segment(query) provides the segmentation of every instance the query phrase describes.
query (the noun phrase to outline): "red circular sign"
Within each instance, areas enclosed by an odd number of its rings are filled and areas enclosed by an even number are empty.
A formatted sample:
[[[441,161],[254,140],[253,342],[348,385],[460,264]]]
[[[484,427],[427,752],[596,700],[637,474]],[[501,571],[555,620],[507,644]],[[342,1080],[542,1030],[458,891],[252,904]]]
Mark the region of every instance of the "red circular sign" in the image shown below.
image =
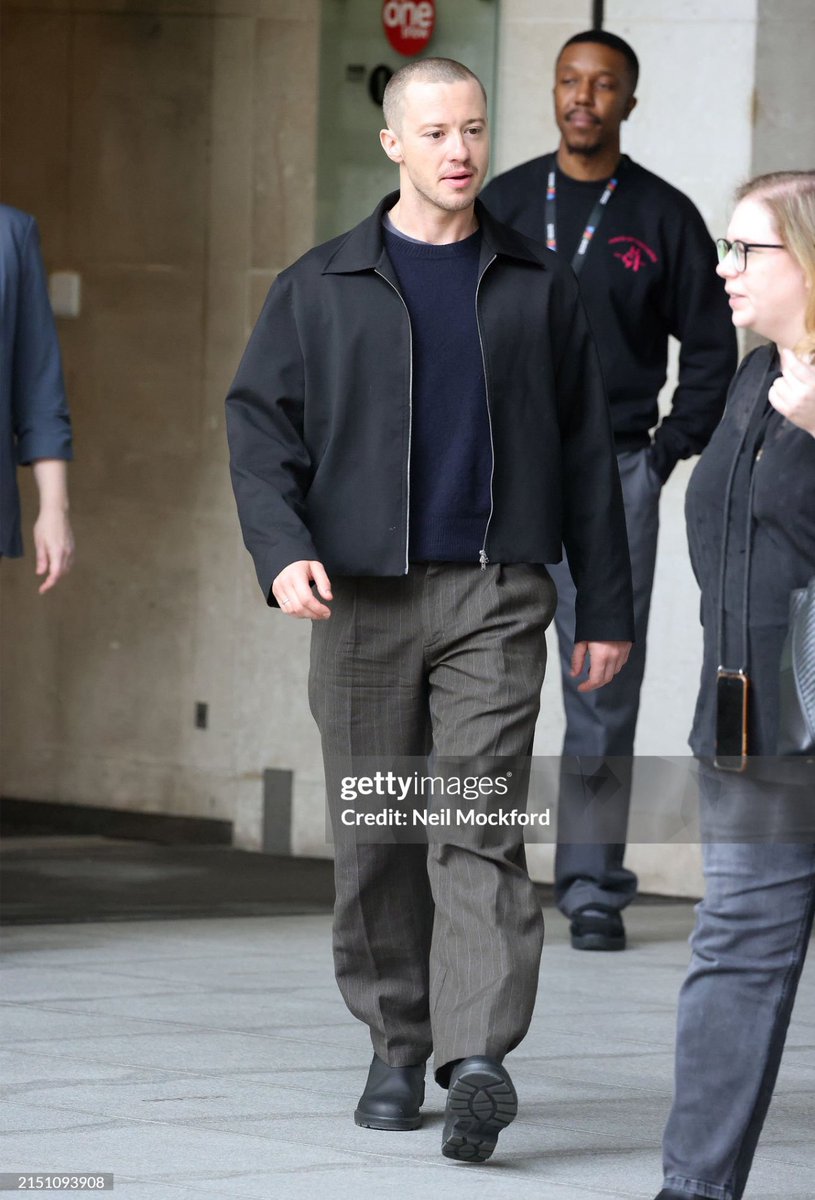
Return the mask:
[[[382,18],[383,26],[391,46],[400,54],[407,57],[413,57],[426,48],[433,34],[435,23],[435,0],[384,0],[382,8]]]

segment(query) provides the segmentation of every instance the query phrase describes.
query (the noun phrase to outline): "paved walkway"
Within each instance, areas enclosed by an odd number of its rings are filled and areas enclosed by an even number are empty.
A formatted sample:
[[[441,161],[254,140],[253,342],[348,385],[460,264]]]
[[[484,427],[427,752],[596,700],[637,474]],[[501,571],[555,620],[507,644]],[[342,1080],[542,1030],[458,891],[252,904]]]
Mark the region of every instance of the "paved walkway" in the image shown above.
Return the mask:
[[[393,1134],[356,1129],[351,1116],[371,1055],[365,1033],[345,1012],[332,978],[329,917],[319,915],[20,926],[5,932],[2,1021],[4,1089],[2,1171],[112,1171],[120,1200],[183,1200],[188,1197],[258,1200],[472,1200],[652,1200],[659,1186],[659,1139],[670,1100],[675,996],[684,971],[692,910],[684,904],[649,904],[628,910],[632,947],[624,954],[575,953],[567,946],[565,921],[549,912],[536,1018],[524,1044],[508,1060],[522,1104],[518,1119],[502,1136],[492,1162],[478,1167],[450,1163],[439,1155],[444,1093],[430,1082],[425,1125],[421,1131]],[[804,979],[776,1097],[746,1196],[764,1200],[813,1200],[815,1193],[815,979],[811,963]]]

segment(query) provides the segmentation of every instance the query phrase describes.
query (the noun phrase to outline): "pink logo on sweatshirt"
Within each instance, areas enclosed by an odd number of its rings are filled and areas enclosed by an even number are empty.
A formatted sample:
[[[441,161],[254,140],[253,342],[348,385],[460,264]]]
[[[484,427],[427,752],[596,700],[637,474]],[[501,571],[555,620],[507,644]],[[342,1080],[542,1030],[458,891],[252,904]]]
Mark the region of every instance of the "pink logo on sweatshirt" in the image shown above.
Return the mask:
[[[614,256],[621,260],[625,268],[637,272],[649,262],[654,263],[658,261],[657,255],[648,245],[637,238],[625,235],[609,239],[609,245],[620,245],[621,249],[614,252]],[[622,246],[628,247],[623,251]]]

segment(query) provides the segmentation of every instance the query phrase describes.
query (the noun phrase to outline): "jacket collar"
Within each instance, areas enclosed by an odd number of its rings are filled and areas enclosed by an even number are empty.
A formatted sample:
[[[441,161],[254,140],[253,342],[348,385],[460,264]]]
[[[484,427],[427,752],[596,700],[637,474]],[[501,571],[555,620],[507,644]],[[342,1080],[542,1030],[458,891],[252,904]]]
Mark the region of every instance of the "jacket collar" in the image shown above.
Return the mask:
[[[400,195],[396,190],[385,197],[371,215],[354,228],[343,238],[323,268],[323,274],[339,274],[361,272],[389,266],[381,230],[384,213],[394,206]],[[482,265],[496,255],[525,261],[545,269],[543,257],[535,252],[530,243],[513,229],[496,221],[480,201],[476,199],[476,214],[482,234]]]

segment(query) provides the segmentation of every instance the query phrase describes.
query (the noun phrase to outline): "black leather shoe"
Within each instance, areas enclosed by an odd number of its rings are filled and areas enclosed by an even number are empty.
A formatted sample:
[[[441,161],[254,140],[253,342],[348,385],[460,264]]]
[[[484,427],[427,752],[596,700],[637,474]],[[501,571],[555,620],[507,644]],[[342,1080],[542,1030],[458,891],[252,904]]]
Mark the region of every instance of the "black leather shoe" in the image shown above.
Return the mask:
[[[572,948],[582,950],[618,951],[626,948],[626,934],[622,918],[619,911],[593,905],[573,913],[570,929],[571,943]]]
[[[366,1128],[399,1131],[414,1130],[421,1126],[420,1108],[424,1100],[425,1086],[425,1064],[406,1067],[390,1067],[374,1053],[365,1088],[354,1114],[354,1120],[357,1125]]]
[[[509,1075],[502,1065],[488,1057],[474,1056],[460,1061],[453,1069],[450,1078],[442,1143],[443,1156],[465,1162],[479,1163],[488,1160],[495,1147],[499,1133],[514,1120],[518,1109],[517,1095]]]
[[[654,1200],[706,1200],[708,1199],[696,1193],[681,1192],[671,1189],[663,1189]]]

